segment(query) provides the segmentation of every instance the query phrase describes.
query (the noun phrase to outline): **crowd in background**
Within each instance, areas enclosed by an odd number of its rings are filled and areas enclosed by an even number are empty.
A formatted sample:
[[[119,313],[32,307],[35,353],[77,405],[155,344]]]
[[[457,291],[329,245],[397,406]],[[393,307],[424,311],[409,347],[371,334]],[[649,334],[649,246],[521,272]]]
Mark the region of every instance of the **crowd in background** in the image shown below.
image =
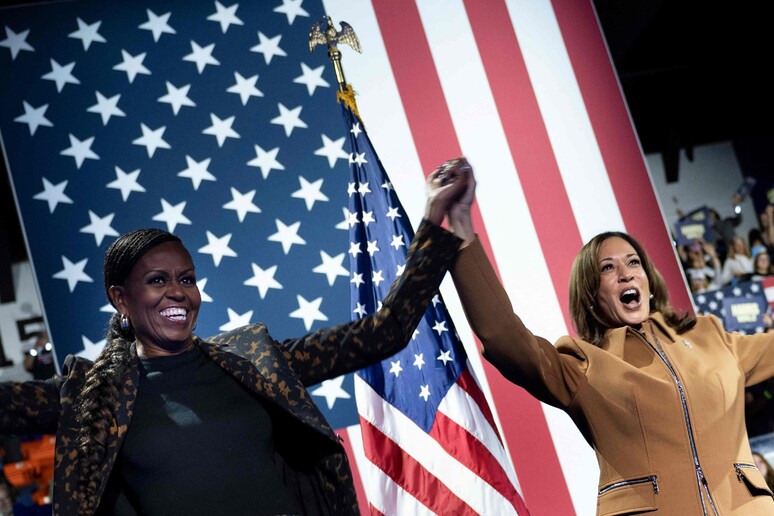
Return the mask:
[[[772,261],[774,254],[774,204],[768,204],[758,215],[758,227],[753,228],[745,235],[738,234],[737,229],[741,223],[741,213],[722,219],[715,209],[710,209],[705,236],[677,248],[692,294],[699,294],[748,281],[759,281],[768,276],[774,276]],[[751,437],[774,432],[774,378],[746,389],[746,422],[748,433]],[[774,488],[774,471],[760,453],[755,453],[756,463]],[[764,319],[769,331],[774,330],[771,314],[765,314]]]
[[[774,205],[770,204],[758,215],[759,227],[751,229],[746,236],[736,234],[736,228],[741,222],[741,214],[726,218],[721,218],[716,211],[711,209],[707,229],[703,238],[695,240],[688,245],[678,247],[685,274],[693,293],[699,293],[746,281],[755,281],[774,274],[771,258],[774,254]]]

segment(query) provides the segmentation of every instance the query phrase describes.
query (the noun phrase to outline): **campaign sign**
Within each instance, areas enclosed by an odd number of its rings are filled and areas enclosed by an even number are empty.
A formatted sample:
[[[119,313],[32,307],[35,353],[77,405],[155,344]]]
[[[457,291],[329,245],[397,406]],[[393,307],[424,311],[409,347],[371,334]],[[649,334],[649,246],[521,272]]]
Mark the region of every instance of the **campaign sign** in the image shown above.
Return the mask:
[[[746,333],[755,333],[759,328],[764,326],[763,318],[768,307],[768,303],[762,293],[748,297],[727,297],[723,299],[724,319],[724,323],[726,331],[738,331]]]
[[[709,209],[705,206],[691,212],[678,220],[675,226],[675,238],[678,245],[688,246],[693,242],[699,239],[703,239],[705,234],[709,228]]]

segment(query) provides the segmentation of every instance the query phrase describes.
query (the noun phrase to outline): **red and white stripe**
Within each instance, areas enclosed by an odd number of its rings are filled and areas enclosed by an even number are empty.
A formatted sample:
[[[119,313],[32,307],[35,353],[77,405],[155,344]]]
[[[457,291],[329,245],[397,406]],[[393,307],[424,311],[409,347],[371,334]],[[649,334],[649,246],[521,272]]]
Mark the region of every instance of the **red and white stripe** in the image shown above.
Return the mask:
[[[501,446],[496,430],[478,404],[483,398],[472,376],[466,372],[450,390],[439,407],[439,413],[431,430],[428,434],[377,394],[366,382],[356,376],[355,387],[361,419],[361,433],[366,464],[360,471],[369,504],[377,514],[516,514],[523,505],[514,487],[516,480],[509,459]]]
[[[644,244],[667,281],[675,305],[688,310],[691,305],[658,202],[590,0],[374,0],[370,1],[322,0],[334,22],[347,21],[356,29],[364,54],[344,51],[344,69],[356,92],[361,115],[371,139],[413,222],[419,222],[424,208],[424,174],[451,156],[465,155],[474,166],[478,183],[474,220],[480,238],[512,300],[516,312],[534,332],[552,340],[572,331],[568,311],[568,286],[571,263],[580,246],[600,230],[627,230]],[[452,285],[448,281],[441,289],[503,438],[527,506],[533,514],[595,514],[598,470],[594,454],[565,413],[540,404],[479,359],[476,340],[467,325]],[[352,448],[361,475],[368,467],[355,430],[351,430]],[[379,484],[376,489],[398,489]]]

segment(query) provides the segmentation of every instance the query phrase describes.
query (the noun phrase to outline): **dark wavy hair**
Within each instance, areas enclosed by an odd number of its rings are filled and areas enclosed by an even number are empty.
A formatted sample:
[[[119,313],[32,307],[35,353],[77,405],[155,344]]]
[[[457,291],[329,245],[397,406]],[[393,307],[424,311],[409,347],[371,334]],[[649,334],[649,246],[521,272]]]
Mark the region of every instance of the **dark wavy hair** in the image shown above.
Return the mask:
[[[96,495],[102,479],[101,470],[104,463],[109,426],[119,394],[121,380],[131,361],[130,345],[135,338],[131,325],[127,328],[122,328],[120,322],[121,314],[116,313],[110,319],[106,334],[106,346],[86,375],[83,389],[75,400],[76,418],[79,429],[76,443],[80,454],[80,462],[78,482],[79,514],[89,514],[96,511],[98,502]],[[121,236],[106,251],[103,270],[105,291],[112,305],[108,292],[111,286],[123,285],[137,261],[147,252],[158,245],[172,241],[181,242],[178,237],[161,229],[147,228],[132,231]]]
[[[602,344],[608,326],[592,308],[595,304],[600,282],[600,272],[598,262],[598,252],[603,242],[609,238],[618,237],[628,242],[639,256],[648,280],[650,291],[653,296],[650,300],[649,313],[660,312],[667,323],[679,333],[691,328],[695,323],[695,317],[689,313],[678,313],[670,303],[665,282],[641,244],[628,234],[621,232],[605,232],[595,236],[580,250],[573,263],[570,282],[570,313],[576,330],[581,338],[598,346]]]

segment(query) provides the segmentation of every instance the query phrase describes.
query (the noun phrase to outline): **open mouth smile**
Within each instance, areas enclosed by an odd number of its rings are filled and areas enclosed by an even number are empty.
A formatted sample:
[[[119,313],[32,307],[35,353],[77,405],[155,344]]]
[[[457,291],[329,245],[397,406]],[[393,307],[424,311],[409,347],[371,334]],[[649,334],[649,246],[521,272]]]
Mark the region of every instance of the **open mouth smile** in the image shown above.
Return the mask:
[[[163,310],[159,312],[161,316],[173,321],[177,321],[181,322],[186,320],[188,311],[186,309],[179,307],[171,307]]]
[[[622,292],[619,298],[622,304],[626,307],[630,309],[637,309],[640,305],[640,293],[638,289],[634,288],[629,288]]]

